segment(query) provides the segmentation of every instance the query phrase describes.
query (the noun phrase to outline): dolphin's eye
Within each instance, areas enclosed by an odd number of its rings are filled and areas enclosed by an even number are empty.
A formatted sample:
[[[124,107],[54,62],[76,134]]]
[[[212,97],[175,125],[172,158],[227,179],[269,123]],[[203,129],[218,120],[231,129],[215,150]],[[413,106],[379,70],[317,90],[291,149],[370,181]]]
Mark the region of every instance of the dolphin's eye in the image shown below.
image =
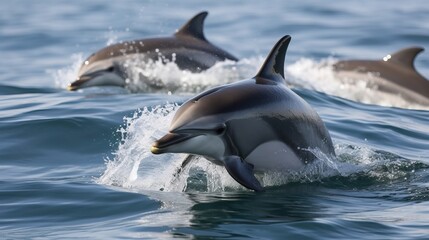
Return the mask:
[[[114,66],[112,66],[108,68],[107,67],[106,71],[111,72],[113,72],[115,70]]]

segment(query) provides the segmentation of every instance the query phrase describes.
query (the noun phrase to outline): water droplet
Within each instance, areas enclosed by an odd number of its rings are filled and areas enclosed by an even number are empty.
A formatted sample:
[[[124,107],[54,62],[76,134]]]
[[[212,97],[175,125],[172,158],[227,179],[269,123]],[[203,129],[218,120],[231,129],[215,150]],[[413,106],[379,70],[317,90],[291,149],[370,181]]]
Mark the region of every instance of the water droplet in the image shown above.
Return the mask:
[[[391,55],[386,55],[388,56],[383,57],[383,61],[389,61],[387,60],[391,59]]]

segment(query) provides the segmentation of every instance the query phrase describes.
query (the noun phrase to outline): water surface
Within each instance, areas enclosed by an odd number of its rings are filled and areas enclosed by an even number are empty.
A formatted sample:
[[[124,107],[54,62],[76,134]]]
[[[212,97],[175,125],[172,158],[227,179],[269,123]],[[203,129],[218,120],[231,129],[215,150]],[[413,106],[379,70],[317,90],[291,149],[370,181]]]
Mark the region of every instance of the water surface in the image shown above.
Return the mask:
[[[411,103],[394,94],[384,94],[361,82],[345,82],[335,76],[331,65],[341,58],[378,59],[401,48],[412,46],[429,47],[429,5],[424,1],[351,1],[324,3],[317,1],[229,1],[224,3],[193,1],[129,1],[107,2],[99,0],[83,1],[31,1],[17,0],[0,3],[0,49],[2,56],[0,68],[0,236],[5,239],[68,238],[110,239],[127,238],[226,238],[374,239],[428,239],[429,195],[429,108]],[[253,76],[275,42],[286,33],[292,37],[285,64],[287,82],[296,92],[313,106],[325,122],[333,138],[338,159],[330,159],[319,154],[320,161],[303,172],[280,176],[268,174],[260,177],[268,191],[257,193],[246,190],[229,177],[223,168],[212,165],[204,159],[195,162],[179,176],[174,175],[186,155],[181,154],[154,156],[148,151],[152,141],[168,130],[168,125],[178,106],[191,96],[209,87]],[[109,44],[132,39],[171,34],[193,15],[202,10],[210,11],[205,26],[206,39],[242,59],[237,63],[220,63],[207,71],[195,74],[179,70],[175,64],[146,66],[131,65],[129,69],[161,75],[164,81],[179,88],[150,91],[129,91],[116,88],[96,88],[70,93],[64,89],[74,79],[80,63],[93,52]],[[424,52],[416,58],[415,66],[422,75],[429,77],[429,54]]]

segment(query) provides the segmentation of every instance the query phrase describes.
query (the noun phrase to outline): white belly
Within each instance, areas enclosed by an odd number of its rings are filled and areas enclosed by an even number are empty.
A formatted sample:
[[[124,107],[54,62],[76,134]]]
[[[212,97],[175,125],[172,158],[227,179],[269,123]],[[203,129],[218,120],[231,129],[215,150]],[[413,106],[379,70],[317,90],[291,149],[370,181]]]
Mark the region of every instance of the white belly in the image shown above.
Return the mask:
[[[260,145],[251,152],[245,160],[247,162],[253,165],[255,171],[274,170],[290,170],[297,171],[302,169],[305,165],[300,159],[292,150],[289,146],[284,143],[280,141],[270,141]]]

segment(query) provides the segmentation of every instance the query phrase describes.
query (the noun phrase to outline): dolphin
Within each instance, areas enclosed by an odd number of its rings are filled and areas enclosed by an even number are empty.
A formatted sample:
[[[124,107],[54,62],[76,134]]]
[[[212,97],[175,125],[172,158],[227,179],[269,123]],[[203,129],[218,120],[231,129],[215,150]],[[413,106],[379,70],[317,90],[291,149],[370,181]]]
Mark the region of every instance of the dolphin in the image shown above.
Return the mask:
[[[203,156],[216,164],[223,165],[231,176],[239,183],[245,187],[256,191],[262,191],[263,187],[254,175],[255,172],[300,170],[308,163],[314,161],[317,157],[308,149],[318,149],[328,156],[336,156],[330,135],[323,122],[314,109],[304,100],[287,87],[284,77],[284,63],[286,51],[291,40],[291,36],[287,35],[278,41],[269,54],[261,68],[254,78],[239,81],[234,83],[213,88],[202,93],[184,103],[177,111],[171,123],[169,132],[152,145],[151,150],[152,154],[173,153],[185,153]]]
[[[90,56],[84,61],[79,70],[77,79],[68,86],[68,90],[76,90],[82,88],[93,86],[103,86],[107,85],[124,87],[128,77],[124,65],[125,60],[136,59],[144,61],[161,59],[165,63],[170,61],[174,61],[180,69],[185,69],[194,72],[198,72],[209,68],[218,62],[227,60],[238,61],[238,59],[232,55],[210,43],[205,37],[203,31],[204,20],[209,13],[204,11],[199,13],[192,18],[185,24],[172,36],[166,37],[150,38],[138,40],[128,41],[111,45],[100,50]],[[156,83],[156,80],[151,81]]]
[[[429,105],[429,80],[427,79],[417,72],[414,65],[414,61],[417,55],[425,49],[418,47],[409,47],[388,55],[380,60],[346,60],[337,62],[334,66],[335,71],[347,77],[350,77],[354,79],[369,79],[371,84],[375,85],[379,90],[390,93],[399,94],[405,99],[412,102],[425,105]],[[365,76],[360,75],[365,73]]]

